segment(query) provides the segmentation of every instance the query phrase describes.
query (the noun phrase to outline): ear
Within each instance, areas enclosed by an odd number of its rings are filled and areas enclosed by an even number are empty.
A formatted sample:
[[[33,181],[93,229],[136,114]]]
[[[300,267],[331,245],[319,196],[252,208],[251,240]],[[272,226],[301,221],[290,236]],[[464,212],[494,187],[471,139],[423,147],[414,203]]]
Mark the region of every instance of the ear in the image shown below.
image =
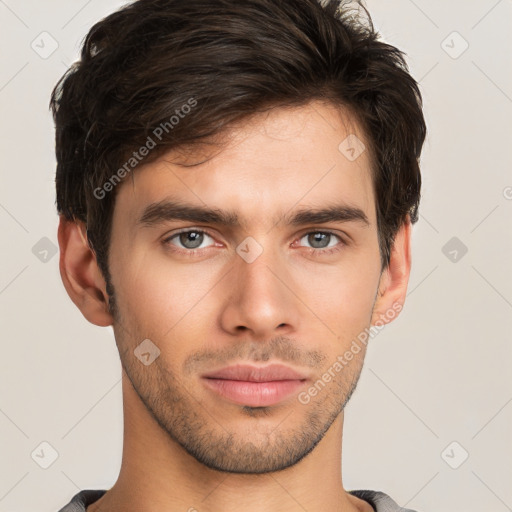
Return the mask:
[[[406,221],[401,227],[397,233],[391,250],[389,266],[382,273],[379,283],[379,287],[377,296],[372,313],[371,325],[382,325],[391,322],[399,313],[403,307],[405,300],[411,265],[411,256],[410,252],[411,236],[411,226],[410,217],[408,216]]]
[[[59,269],[64,286],[71,299],[89,322],[99,326],[108,326],[113,324],[113,318],[109,311],[108,304],[108,296],[106,290],[106,283],[96,261],[96,256],[88,245],[85,225],[81,222],[68,220],[61,214],[58,231],[58,240],[60,251]]]

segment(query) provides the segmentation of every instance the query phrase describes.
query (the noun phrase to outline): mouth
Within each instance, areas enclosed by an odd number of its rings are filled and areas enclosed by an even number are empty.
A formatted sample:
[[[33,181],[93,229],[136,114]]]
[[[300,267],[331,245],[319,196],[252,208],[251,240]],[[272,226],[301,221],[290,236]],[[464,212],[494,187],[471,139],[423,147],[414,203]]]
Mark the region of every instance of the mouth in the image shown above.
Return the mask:
[[[247,365],[237,365],[223,368],[201,376],[203,382],[208,389],[228,400],[237,404],[255,407],[260,407],[274,405],[284,400],[298,391],[308,379],[307,376],[289,367],[277,363],[263,367],[258,367]]]

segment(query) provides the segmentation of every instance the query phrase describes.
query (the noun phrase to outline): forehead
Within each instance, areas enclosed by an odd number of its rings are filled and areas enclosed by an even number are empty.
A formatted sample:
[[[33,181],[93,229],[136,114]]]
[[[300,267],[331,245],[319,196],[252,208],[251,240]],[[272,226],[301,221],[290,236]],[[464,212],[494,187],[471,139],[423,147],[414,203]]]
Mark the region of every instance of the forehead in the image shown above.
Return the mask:
[[[149,164],[140,166],[130,179],[124,181],[117,192],[114,217],[120,215],[136,223],[148,207],[171,196],[189,204],[239,212],[238,218],[247,227],[252,223],[260,225],[272,222],[297,208],[324,206],[328,204],[346,204],[363,210],[372,224],[376,221],[368,142],[354,118],[330,104],[312,102],[302,107],[272,109],[232,126],[225,132],[221,148],[183,152],[171,151]]]

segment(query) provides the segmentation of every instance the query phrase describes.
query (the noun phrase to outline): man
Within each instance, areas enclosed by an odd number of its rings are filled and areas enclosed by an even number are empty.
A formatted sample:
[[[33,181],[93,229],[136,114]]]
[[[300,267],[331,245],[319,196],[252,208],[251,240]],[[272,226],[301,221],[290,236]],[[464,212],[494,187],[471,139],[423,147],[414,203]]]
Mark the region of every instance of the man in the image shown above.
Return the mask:
[[[426,132],[419,91],[398,49],[379,41],[368,13],[365,25],[360,12],[334,0],[321,4],[314,0],[137,0],[95,24],[86,37],[80,59],[57,84],[50,100],[56,125],[57,193],[61,276],[68,294],[90,323],[113,327],[123,369],[124,440],[121,473],[111,490],[82,490],[60,512],[157,512],[305,511],[383,512],[406,511],[383,491],[344,490],[341,471],[342,430],[345,406],[357,384],[371,332],[397,317],[404,303],[409,276],[411,224],[417,220],[421,184],[419,159]]]

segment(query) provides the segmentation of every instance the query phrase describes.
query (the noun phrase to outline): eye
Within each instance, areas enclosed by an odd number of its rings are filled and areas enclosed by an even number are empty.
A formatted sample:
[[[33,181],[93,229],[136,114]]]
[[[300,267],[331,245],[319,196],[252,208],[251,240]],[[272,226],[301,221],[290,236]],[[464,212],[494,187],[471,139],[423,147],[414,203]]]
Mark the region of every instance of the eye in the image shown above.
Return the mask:
[[[169,236],[162,241],[163,244],[169,247],[172,251],[186,255],[192,255],[205,249],[213,244],[204,245],[208,238],[215,242],[212,236],[203,230],[192,228],[194,229],[183,230]],[[299,238],[300,245],[305,241],[311,246],[307,248],[310,255],[319,256],[330,254],[340,250],[347,244],[340,235],[330,231],[311,231],[306,233]]]
[[[341,236],[330,231],[312,231],[307,233],[300,238],[300,241],[306,240],[306,242],[312,246],[310,253],[314,253],[327,254],[335,252],[339,250],[345,245],[345,243]],[[342,243],[336,243],[336,239]]]
[[[190,230],[182,231],[174,234],[170,236],[163,240],[163,243],[168,244],[175,245],[179,249],[183,249],[187,252],[192,252],[196,249],[202,249],[201,245],[205,241],[205,237],[213,240],[213,238],[204,231],[196,229],[192,229]],[[181,245],[177,245],[171,242],[174,238]]]

